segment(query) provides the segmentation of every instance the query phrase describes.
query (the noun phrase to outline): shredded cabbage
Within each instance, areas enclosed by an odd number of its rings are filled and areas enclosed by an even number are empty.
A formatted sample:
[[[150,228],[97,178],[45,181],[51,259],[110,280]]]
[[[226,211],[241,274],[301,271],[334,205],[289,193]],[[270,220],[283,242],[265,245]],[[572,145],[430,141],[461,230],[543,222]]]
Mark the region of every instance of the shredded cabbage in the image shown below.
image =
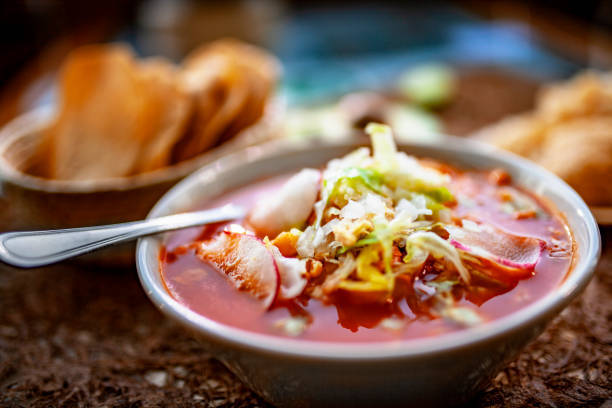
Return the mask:
[[[456,249],[433,233],[422,235],[417,232],[427,232],[440,221],[438,215],[445,215],[446,205],[454,200],[447,187],[450,177],[432,168],[428,168],[412,157],[397,151],[390,128],[386,125],[371,123],[365,129],[371,135],[372,153],[366,148],[359,149],[343,158],[332,160],[323,173],[322,187],[320,200],[315,204],[316,222],[305,230],[298,242],[298,253],[302,256],[316,256],[318,248],[327,244],[331,258],[353,252],[356,257],[356,271],[337,281],[337,287],[347,290],[393,291],[395,278],[398,274],[413,273],[424,263],[428,256],[447,259],[449,263],[455,266],[462,279],[469,279],[469,275],[460,262]],[[401,245],[405,255],[399,250]]]
[[[463,264],[456,248],[451,245],[447,240],[443,239],[434,233],[426,231],[417,231],[407,237],[407,242],[429,252],[432,256],[445,259],[452,263],[465,283],[469,283],[470,279],[469,273]]]
[[[371,138],[372,150],[361,148],[341,158],[330,161],[322,173],[320,196],[314,207],[315,219],[300,235],[296,245],[299,257],[314,259],[330,266],[337,265],[312,292],[313,296],[326,296],[340,290],[360,293],[369,292],[377,294],[376,299],[392,299],[397,278],[404,275],[411,277],[420,272],[428,259],[441,260],[455,272],[456,281],[470,282],[470,274],[463,264],[457,249],[447,240],[432,231],[442,229],[451,220],[449,207],[455,200],[448,188],[449,176],[424,165],[416,159],[398,151],[390,127],[379,124],[371,124],[365,127]],[[428,292],[441,294],[436,307],[449,308],[450,289],[439,282],[417,281]]]
[[[397,166],[397,150],[390,127],[388,126],[376,123],[371,123],[366,126],[365,130],[370,136],[373,149],[373,156],[377,167],[383,172],[395,169]]]

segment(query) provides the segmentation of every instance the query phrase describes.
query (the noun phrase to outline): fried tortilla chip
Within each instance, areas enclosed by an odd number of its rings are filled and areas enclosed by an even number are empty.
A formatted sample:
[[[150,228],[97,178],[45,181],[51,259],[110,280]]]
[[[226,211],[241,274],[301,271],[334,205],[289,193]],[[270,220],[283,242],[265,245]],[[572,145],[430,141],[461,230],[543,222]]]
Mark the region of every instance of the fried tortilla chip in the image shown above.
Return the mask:
[[[538,119],[531,114],[524,114],[506,118],[495,124],[484,129],[478,136],[499,147],[520,155],[527,157],[533,157],[539,150],[545,135],[543,122]]]
[[[277,60],[262,50],[250,45],[231,39],[222,39],[211,44],[210,51],[220,53],[234,59],[239,68],[245,75],[250,90],[249,94],[249,98],[241,115],[237,117],[222,139],[225,140],[231,137],[244,128],[256,122],[263,114],[265,103],[273,92],[277,81],[281,71],[280,65]]]
[[[143,132],[147,139],[143,140],[142,148],[135,171],[139,173],[157,169],[171,164],[171,154],[174,146],[184,134],[191,114],[192,106],[190,96],[180,87],[176,78],[177,74],[175,67],[164,60],[158,58],[143,61],[140,65],[140,73],[145,89],[143,95],[148,101],[141,126],[149,128]]]
[[[604,206],[612,204],[612,184],[610,180],[612,173],[612,116],[593,116],[595,117],[580,118],[556,126],[550,130],[538,156],[537,161],[544,167],[557,174],[566,181],[591,205]]]
[[[225,99],[227,83],[223,78],[225,72],[229,69],[228,62],[225,58],[219,56],[210,59],[200,66],[185,67],[180,73],[179,78],[180,85],[191,96],[194,112],[190,124],[186,132],[175,147],[174,158],[176,162],[194,155],[198,149],[206,149],[212,146],[217,142],[219,135],[206,135],[206,127],[213,116]]]
[[[592,72],[586,72],[564,83],[556,84],[544,88],[538,98],[535,110],[530,113],[507,118],[478,132],[475,136],[483,140],[533,160],[560,176],[566,181],[592,206],[612,206],[612,185],[609,180],[612,170],[612,74],[600,74]]]
[[[232,137],[261,118],[266,104],[272,93],[279,73],[278,62],[268,54],[254,47],[232,40],[222,40],[202,47],[186,58],[181,68],[159,58],[136,60],[130,48],[119,45],[98,45],[83,47],[72,52],[63,64],[60,80],[60,102],[57,116],[44,135],[39,156],[47,158],[42,165],[35,166],[37,174],[57,179],[84,180],[129,176],[155,170],[198,155]]]
[[[196,108],[194,117],[189,132],[185,135],[185,139],[177,147],[176,157],[180,160],[191,158],[216,145],[233,119],[240,114],[241,110],[248,98],[248,90],[242,76],[231,62],[226,61],[226,66],[204,89],[194,94]],[[207,61],[203,61],[204,69]]]
[[[552,124],[575,118],[597,115],[612,115],[612,74],[600,74],[593,72],[587,71],[566,82],[551,85],[543,88],[538,95],[537,108],[538,113],[543,119]]]
[[[44,146],[48,149],[50,159],[48,173],[50,177],[58,179],[85,180],[125,176],[155,169],[170,164],[172,148],[182,135],[191,111],[189,96],[178,85],[175,79],[176,74],[171,64],[159,59],[139,63],[134,59],[130,50],[122,46],[89,46],[73,52],[64,64],[60,86],[61,96],[61,107],[57,118],[47,133]]]
[[[212,147],[229,139],[248,126],[254,123],[262,116],[265,105],[273,91],[280,71],[277,61],[268,54],[252,46],[233,40],[219,40],[199,48],[186,57],[183,63],[184,68],[181,77],[183,85],[192,95],[195,105],[195,113],[189,131],[177,146],[174,155],[177,160],[184,160],[195,156]]]
[[[45,135],[46,140],[43,146],[48,147],[49,161],[48,176],[57,179],[84,180],[123,176],[134,172],[140,153],[142,141],[146,137],[142,134],[141,117],[147,102],[144,98],[140,97],[143,88],[130,50],[122,46],[90,46],[78,49],[69,55],[62,68],[60,83],[60,107],[57,118]]]

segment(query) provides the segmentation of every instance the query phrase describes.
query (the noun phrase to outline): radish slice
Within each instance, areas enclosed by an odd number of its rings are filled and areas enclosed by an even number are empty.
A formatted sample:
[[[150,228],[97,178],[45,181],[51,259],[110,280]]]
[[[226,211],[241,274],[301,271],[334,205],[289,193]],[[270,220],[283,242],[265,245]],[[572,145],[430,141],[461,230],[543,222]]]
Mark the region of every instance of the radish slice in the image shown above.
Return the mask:
[[[496,264],[514,276],[527,276],[533,271],[542,254],[545,247],[545,242],[537,238],[514,235],[488,224],[477,224],[470,222],[469,228],[462,228],[451,226],[445,227],[450,234],[449,242],[468,257],[484,258]]]
[[[279,291],[280,276],[277,265],[271,252],[261,240],[253,235],[224,231],[211,240],[200,243],[196,249],[196,254],[202,259],[210,263],[225,274],[237,289],[247,292],[260,301],[263,307],[267,309],[274,303]]]
[[[306,272],[306,259],[300,259],[283,256],[275,245],[270,245],[269,248],[274,258],[278,268],[280,278],[279,299],[291,299],[296,297],[302,293],[307,283],[305,276]]]
[[[268,196],[260,198],[248,216],[248,222],[260,236],[268,236],[272,238],[276,236],[281,232],[303,225],[307,220],[312,211],[318,195],[321,175],[318,170],[307,168],[292,176],[279,190]]]

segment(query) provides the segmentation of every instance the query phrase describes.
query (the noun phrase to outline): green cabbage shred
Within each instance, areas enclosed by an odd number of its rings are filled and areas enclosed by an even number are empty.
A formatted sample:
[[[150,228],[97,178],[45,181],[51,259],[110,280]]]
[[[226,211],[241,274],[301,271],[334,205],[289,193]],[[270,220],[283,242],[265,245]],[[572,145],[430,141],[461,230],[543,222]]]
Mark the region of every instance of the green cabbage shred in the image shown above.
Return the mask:
[[[355,236],[345,244],[326,247],[334,238],[320,238],[325,234],[310,233],[303,235],[311,240],[308,244],[325,259],[331,259],[342,267],[342,259],[354,259],[353,270],[340,276],[335,273],[333,280],[324,285],[347,291],[381,293],[384,299],[392,298],[398,276],[418,274],[427,258],[441,259],[456,269],[456,281],[470,281],[469,272],[463,265],[456,249],[447,241],[431,231],[443,225],[438,215],[456,200],[448,188],[448,176],[425,166],[416,160],[398,151],[390,127],[372,122],[365,128],[371,139],[372,153],[365,149],[360,149],[343,158],[330,162],[323,175],[320,201],[315,205],[316,221],[310,228],[320,229],[330,222],[327,232],[333,237],[342,225],[346,234],[351,234],[351,223],[363,222],[364,228],[355,228]],[[364,214],[357,220],[343,218],[342,211],[348,204],[362,207]],[[432,282],[432,288],[445,295],[439,303],[447,308],[449,288],[441,284]],[[384,203],[385,211],[379,211],[380,203]]]

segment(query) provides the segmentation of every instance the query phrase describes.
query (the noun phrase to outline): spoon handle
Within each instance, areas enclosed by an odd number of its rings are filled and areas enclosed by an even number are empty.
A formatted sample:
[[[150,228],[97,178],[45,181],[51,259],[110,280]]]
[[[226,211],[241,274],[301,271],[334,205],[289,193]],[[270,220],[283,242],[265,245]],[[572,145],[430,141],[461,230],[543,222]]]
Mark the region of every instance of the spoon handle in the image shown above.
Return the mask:
[[[0,260],[11,265],[24,268],[38,267],[54,263],[111,245],[162,232],[229,220],[243,217],[245,213],[241,207],[230,204],[222,207],[206,210],[178,214],[138,221],[111,225],[66,229],[35,231],[23,231],[9,232],[0,234]]]

